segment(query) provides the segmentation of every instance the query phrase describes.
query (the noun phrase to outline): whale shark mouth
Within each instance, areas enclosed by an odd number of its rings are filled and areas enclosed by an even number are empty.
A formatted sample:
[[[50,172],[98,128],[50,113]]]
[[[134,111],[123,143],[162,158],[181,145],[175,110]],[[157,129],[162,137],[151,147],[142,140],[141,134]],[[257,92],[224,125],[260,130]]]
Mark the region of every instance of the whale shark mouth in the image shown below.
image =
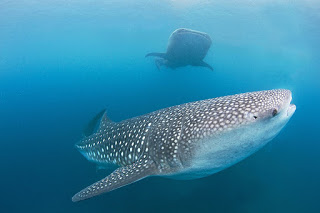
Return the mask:
[[[292,102],[292,94],[290,90],[287,94],[287,99],[286,97],[282,104],[280,104],[279,108],[276,108],[276,110],[279,110],[277,111],[287,117],[291,117],[295,111],[296,110],[296,106],[290,102]],[[278,114],[277,112],[276,114]]]
[[[296,105],[295,105],[291,103],[292,101],[292,95],[290,92],[290,97],[287,103],[287,105],[286,103],[284,109],[287,117],[291,117],[295,111],[296,109]]]
[[[288,118],[290,116],[292,116],[296,109],[296,105],[292,104],[291,103],[287,109],[287,114]]]

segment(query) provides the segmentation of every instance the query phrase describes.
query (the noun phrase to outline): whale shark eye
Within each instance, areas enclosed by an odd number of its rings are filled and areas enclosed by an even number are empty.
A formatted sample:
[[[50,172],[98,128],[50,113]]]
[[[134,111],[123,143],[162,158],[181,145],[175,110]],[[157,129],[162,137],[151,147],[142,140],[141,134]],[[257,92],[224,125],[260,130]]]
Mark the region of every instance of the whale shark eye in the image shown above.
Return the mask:
[[[273,117],[277,115],[278,112],[277,109],[273,109],[272,114]]]
[[[257,116],[253,116],[254,120],[255,119],[259,118]]]

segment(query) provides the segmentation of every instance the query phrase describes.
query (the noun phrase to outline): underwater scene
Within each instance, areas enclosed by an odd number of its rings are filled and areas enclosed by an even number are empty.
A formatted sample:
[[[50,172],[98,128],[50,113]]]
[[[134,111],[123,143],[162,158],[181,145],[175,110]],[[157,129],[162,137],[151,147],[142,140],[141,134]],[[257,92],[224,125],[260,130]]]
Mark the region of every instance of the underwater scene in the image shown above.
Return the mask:
[[[314,0],[157,0],[41,0],[0,0],[0,159],[1,179],[0,212],[49,212],[98,212],[166,212],[281,213],[320,213],[320,121],[320,1]]]

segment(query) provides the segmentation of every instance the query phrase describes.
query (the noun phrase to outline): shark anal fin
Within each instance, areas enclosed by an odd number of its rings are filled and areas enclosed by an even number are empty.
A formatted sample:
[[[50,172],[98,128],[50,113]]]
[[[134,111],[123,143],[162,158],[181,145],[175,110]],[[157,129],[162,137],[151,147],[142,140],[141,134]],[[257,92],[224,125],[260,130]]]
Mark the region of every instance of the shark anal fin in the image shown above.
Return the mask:
[[[87,187],[76,194],[72,198],[72,202],[76,202],[90,198],[116,189],[132,183],[144,178],[148,176],[156,174],[157,168],[154,162],[150,159],[144,158],[130,165],[123,167],[117,169],[108,176],[101,180]]]

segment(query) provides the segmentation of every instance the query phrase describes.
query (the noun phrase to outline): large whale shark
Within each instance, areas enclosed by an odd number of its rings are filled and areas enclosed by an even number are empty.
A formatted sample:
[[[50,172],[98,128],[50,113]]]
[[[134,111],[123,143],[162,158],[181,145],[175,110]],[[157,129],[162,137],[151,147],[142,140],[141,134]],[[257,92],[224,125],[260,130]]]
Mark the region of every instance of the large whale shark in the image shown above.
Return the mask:
[[[81,140],[76,147],[87,159],[100,165],[119,167],[106,177],[82,190],[71,198],[74,202],[90,198],[99,194],[111,191],[149,176],[160,176],[184,179],[192,179],[207,176],[225,169],[247,157],[261,148],[279,133],[289,120],[297,108],[291,103],[292,95],[289,90],[281,89],[261,91],[234,95],[193,102],[167,108],[119,122],[111,122],[105,113],[100,113],[102,117],[95,133]],[[94,120],[99,122],[98,116]]]

